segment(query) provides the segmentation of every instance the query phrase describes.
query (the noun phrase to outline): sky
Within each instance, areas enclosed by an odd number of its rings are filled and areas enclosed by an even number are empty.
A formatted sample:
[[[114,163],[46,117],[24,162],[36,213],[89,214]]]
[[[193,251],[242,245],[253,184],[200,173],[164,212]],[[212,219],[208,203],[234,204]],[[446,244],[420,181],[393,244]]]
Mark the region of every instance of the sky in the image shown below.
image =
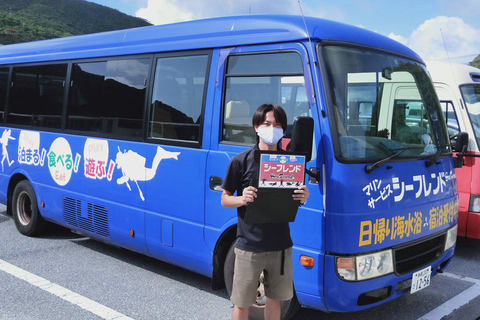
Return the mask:
[[[446,61],[467,64],[480,54],[480,0],[335,0],[173,0],[85,0],[118,10],[129,15],[142,18],[156,25],[214,17],[247,14],[290,14],[310,16],[333,20],[361,27],[387,36],[408,46],[416,52],[425,60]]]

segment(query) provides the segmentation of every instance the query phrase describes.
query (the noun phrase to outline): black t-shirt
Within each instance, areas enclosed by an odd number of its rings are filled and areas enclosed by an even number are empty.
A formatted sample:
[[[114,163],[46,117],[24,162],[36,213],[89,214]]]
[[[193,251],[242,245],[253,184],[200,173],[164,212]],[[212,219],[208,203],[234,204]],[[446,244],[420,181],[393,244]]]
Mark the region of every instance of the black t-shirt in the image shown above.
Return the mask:
[[[292,241],[290,235],[289,223],[259,223],[249,224],[244,222],[246,206],[242,206],[237,209],[238,220],[237,231],[237,239],[235,246],[240,249],[248,251],[259,252],[283,250],[292,246]],[[253,179],[258,179],[258,171],[259,163],[254,161],[254,151],[259,149],[256,145],[255,147],[240,153],[232,158],[229,164],[225,178],[222,185],[222,188],[238,196],[242,195],[243,189],[251,185]]]

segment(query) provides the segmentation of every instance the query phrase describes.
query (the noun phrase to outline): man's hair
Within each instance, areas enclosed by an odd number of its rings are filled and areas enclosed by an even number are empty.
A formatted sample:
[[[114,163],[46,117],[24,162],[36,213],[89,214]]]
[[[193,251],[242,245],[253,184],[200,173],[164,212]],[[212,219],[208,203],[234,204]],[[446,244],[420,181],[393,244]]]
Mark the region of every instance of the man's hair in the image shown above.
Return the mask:
[[[276,104],[263,104],[258,107],[253,116],[252,121],[252,126],[260,126],[265,120],[266,113],[273,111],[274,115],[276,121],[281,124],[284,132],[286,131],[287,127],[287,117],[285,112],[283,108]]]

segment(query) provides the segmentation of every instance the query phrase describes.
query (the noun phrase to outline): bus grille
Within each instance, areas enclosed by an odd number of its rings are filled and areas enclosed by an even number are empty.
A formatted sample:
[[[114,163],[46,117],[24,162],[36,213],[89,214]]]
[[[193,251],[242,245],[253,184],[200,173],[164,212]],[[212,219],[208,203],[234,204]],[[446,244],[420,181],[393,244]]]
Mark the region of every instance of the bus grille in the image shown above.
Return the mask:
[[[445,234],[443,234],[406,247],[394,248],[395,266],[395,272],[398,276],[421,268],[429,264],[439,258],[444,253]]]
[[[69,197],[63,197],[63,207],[64,217],[67,224],[98,235],[109,238],[110,236],[109,232],[108,211],[105,207]]]

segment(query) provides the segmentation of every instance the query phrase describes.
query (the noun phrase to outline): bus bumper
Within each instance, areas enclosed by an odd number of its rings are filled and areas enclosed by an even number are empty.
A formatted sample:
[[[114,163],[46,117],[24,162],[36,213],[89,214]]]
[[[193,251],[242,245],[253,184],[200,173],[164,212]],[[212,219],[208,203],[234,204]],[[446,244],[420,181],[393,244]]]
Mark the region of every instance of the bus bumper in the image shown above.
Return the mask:
[[[355,282],[350,282],[342,280],[336,275],[335,264],[335,257],[330,255],[325,255],[325,274],[332,275],[324,279],[325,304],[328,311],[341,312],[350,312],[367,309],[395,299],[400,296],[410,291],[411,280],[413,272],[399,276],[392,274],[370,280]],[[431,275],[432,278],[438,272],[443,270],[449,264],[454,253],[455,246],[444,252],[440,258],[430,264],[432,270]]]

